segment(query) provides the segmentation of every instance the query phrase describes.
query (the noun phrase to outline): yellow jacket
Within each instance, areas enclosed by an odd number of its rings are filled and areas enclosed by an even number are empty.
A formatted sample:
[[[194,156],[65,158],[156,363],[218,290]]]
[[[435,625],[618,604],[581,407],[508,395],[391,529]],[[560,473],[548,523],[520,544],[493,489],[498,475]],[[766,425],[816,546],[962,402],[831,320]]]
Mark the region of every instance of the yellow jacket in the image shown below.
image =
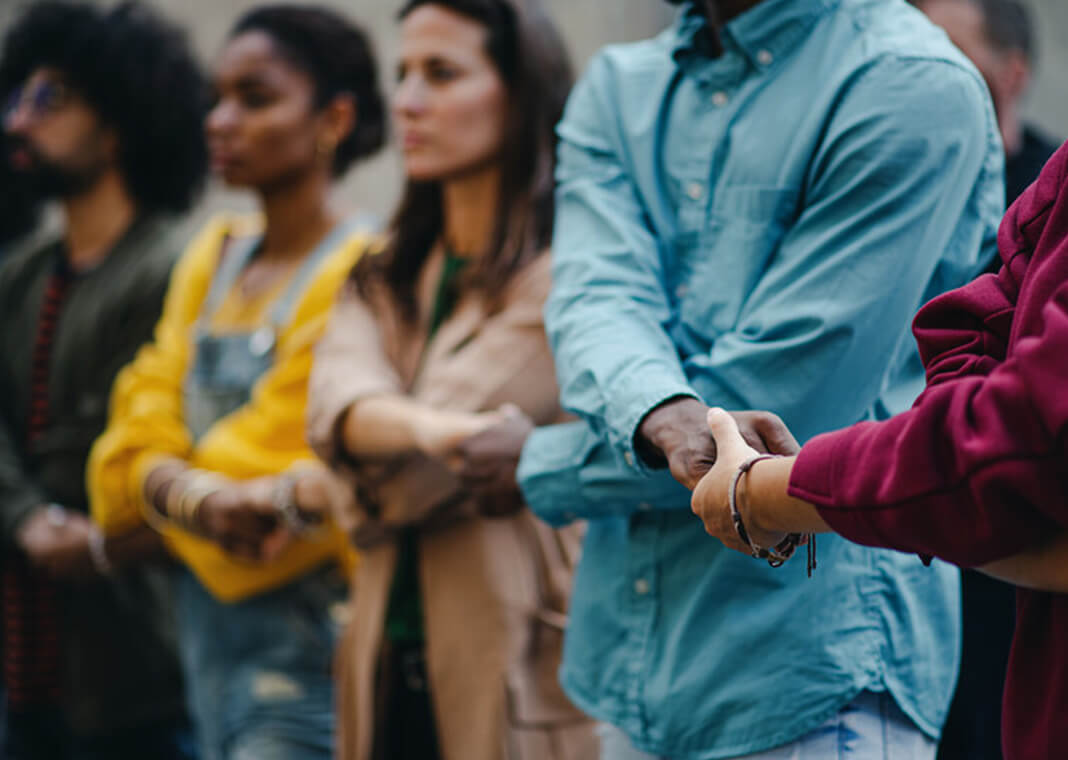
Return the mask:
[[[278,336],[274,366],[256,382],[249,402],[211,427],[195,444],[182,418],[182,389],[192,351],[193,329],[212,280],[227,233],[247,234],[249,224],[221,218],[210,223],[194,240],[175,268],[154,338],[117,377],[112,393],[108,428],[92,447],[87,474],[92,516],[106,534],[121,533],[144,521],[143,483],[148,474],[164,458],[184,458],[193,466],[240,480],[281,473],[295,463],[315,457],[306,442],[304,432],[308,377],[312,366],[314,345],[322,334],[339,289],[369,241],[365,236],[352,235],[325,259],[299,299],[290,319]],[[215,544],[171,526],[162,531],[167,545],[220,601],[234,601],[278,587],[333,558],[348,567],[354,558],[345,535],[333,528],[319,538],[297,541],[273,563],[256,563],[232,557]]]

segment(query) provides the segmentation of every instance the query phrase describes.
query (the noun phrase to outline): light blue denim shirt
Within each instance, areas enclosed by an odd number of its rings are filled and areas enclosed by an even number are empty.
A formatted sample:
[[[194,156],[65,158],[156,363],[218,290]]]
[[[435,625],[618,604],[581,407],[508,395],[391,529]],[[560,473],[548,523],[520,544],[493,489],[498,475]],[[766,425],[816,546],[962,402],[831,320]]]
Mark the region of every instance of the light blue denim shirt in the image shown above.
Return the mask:
[[[925,567],[917,558],[820,537],[818,571],[806,580],[803,558],[776,569],[723,548],[689,511],[689,494],[665,472],[645,468],[632,449],[637,425],[650,410],[672,396],[689,395],[729,408],[777,411],[800,438],[904,409],[924,383],[908,326],[918,306],[938,292],[962,284],[992,257],[1003,203],[1002,152],[992,107],[980,76],[946,38],[903,0],[767,0],[726,25],[724,55],[712,59],[703,48],[702,19],[685,6],[676,25],[652,41],[609,47],[597,56],[572,95],[561,127],[553,290],[545,311],[565,406],[585,421],[538,430],[525,447],[519,478],[530,505],[550,523],[590,519],[575,587],[561,679],[576,705],[624,730],[639,749],[674,758],[721,758],[757,752],[798,738],[832,716],[862,690],[889,691],[924,733],[939,735],[958,668],[960,611],[957,572],[944,564]]]

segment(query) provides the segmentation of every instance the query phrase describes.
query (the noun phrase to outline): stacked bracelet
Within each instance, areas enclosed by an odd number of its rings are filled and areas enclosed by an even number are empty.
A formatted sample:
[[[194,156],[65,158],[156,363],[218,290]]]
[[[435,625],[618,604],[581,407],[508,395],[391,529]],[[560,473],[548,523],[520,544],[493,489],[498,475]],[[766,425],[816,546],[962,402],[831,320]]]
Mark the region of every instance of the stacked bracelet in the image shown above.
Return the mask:
[[[199,512],[205,500],[222,489],[226,481],[214,473],[197,469],[188,469],[174,478],[157,484],[145,497],[147,509],[145,513],[151,526],[160,531],[176,526],[191,532],[199,532]]]
[[[765,454],[752,457],[741,464],[731,480],[728,497],[732,520],[738,537],[748,547],[753,558],[766,560],[771,567],[779,567],[792,557],[799,545],[810,544],[809,559],[809,575],[814,567],[814,543],[807,534],[793,533],[787,534],[782,541],[770,548],[765,548],[753,542],[746,529],[737,504],[737,490],[742,477],[746,475],[757,462],[778,458],[774,455]]]
[[[181,492],[178,498],[177,513],[169,515],[173,520],[186,530],[193,532],[200,532],[199,511],[205,500],[210,496],[220,491],[223,485],[222,481],[212,474],[201,471],[194,471],[195,475],[188,484]]]

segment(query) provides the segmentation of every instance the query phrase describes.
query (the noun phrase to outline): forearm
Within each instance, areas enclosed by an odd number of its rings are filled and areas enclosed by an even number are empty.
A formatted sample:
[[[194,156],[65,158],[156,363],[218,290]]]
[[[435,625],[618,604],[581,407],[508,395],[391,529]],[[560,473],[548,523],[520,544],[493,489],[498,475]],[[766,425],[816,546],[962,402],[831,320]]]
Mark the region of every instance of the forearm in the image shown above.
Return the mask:
[[[344,414],[340,427],[340,433],[345,450],[351,455],[358,458],[399,456],[419,451],[419,430],[432,413],[430,409],[405,397],[396,395],[383,395],[361,399],[352,404]]]
[[[1022,553],[977,568],[981,572],[1020,587],[1036,590],[1057,593],[1068,593],[1068,531],[1056,537],[1047,543]]]
[[[755,532],[778,533],[831,533],[831,529],[822,518],[814,505],[792,496],[788,492],[790,476],[796,457],[781,457],[756,463],[739,484],[738,496],[747,525],[751,525]]]

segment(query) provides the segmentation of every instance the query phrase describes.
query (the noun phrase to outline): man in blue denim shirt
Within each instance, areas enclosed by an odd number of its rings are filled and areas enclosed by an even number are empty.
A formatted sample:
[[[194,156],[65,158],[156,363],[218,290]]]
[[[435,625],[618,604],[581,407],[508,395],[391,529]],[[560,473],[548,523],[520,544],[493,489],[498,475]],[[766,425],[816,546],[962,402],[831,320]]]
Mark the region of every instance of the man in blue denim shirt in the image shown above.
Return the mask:
[[[936,293],[964,283],[990,258],[1003,202],[1001,146],[988,96],[979,75],[939,31],[902,0],[703,0],[685,3],[675,26],[652,40],[607,48],[596,57],[573,94],[561,126],[553,291],[545,310],[565,405],[584,421],[535,431],[524,448],[518,479],[530,506],[551,523],[589,519],[583,558],[576,579],[561,679],[574,703],[608,724],[603,757],[759,758],[930,758],[947,710],[959,656],[959,589],[955,569],[821,537],[818,571],[807,580],[803,559],[776,570],[711,541],[689,509],[688,490],[715,455],[704,419],[705,405],[776,410],[803,441],[820,432],[903,409],[924,384],[908,325],[918,306]]]

